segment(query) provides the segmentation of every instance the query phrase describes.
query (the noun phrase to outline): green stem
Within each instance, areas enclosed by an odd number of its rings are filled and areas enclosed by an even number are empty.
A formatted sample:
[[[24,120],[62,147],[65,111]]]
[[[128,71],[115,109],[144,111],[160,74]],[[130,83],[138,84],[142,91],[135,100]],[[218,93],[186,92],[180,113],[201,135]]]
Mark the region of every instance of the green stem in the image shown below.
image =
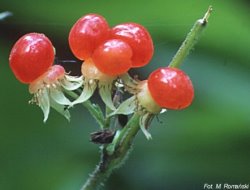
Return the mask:
[[[109,145],[106,147],[102,147],[102,151],[101,160],[99,164],[94,171],[90,176],[84,185],[81,189],[82,190],[94,190],[99,188],[111,174],[113,170],[120,167],[128,155],[130,149],[134,138],[140,128],[139,123],[140,116],[138,114],[134,114],[133,116],[128,123],[123,129],[123,131],[119,137],[122,137],[117,140],[117,141],[115,149],[113,153],[111,155],[107,150]]]
[[[101,110],[98,105],[92,104],[90,100],[88,100],[82,103],[82,105],[87,109],[97,122],[101,128],[104,128],[105,124],[105,120]],[[78,96],[75,92],[69,91],[65,91],[65,93],[66,93],[73,98],[78,98]]]
[[[105,120],[105,124],[104,128],[108,128],[111,127],[111,123],[112,117],[109,117],[109,113],[110,114],[114,111],[112,110],[107,106],[106,105],[105,112],[105,116],[106,114]]]
[[[198,40],[203,30],[206,26],[208,21],[208,19],[212,11],[212,7],[210,5],[207,11],[202,19],[198,19],[195,23],[190,32],[189,32],[181,46],[173,58],[169,65],[169,67],[172,67],[179,68],[182,63],[192,49],[195,44]]]
[[[139,122],[140,116],[138,113],[135,113],[129,121],[128,123],[123,129],[120,134],[116,144],[119,148],[119,149],[124,151],[126,148],[127,150],[130,145],[130,143],[139,130],[140,128]]]
[[[97,165],[95,170],[94,171],[90,176],[86,182],[81,189],[82,190],[95,190],[99,188],[109,176],[110,174],[110,170],[108,173],[108,171],[103,169],[104,164],[103,160],[105,160],[107,159],[104,159],[105,155],[104,151],[102,151],[101,156],[101,162]]]

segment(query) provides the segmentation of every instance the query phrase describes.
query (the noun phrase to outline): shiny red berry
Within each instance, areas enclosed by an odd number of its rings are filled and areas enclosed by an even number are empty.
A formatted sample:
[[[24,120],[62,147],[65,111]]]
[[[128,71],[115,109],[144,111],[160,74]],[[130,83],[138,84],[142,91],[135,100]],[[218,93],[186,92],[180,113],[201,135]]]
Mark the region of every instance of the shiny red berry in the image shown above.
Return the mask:
[[[83,60],[90,58],[93,52],[97,47],[100,44],[108,38],[110,29],[109,28],[108,24],[105,19],[101,16],[96,14],[89,14],[80,18],[73,26],[70,31],[68,41],[69,39],[69,45],[73,53],[78,59]]]
[[[169,109],[183,109],[189,106],[191,103],[193,99],[194,95],[194,91],[192,83],[189,77],[181,70],[176,68],[167,67],[165,68],[160,68],[151,73],[148,79],[148,86],[150,93],[157,104],[161,107]]]
[[[112,38],[115,38],[123,40],[128,43],[131,47],[133,52],[132,63],[132,67],[140,67],[144,66],[149,63],[153,55],[154,49],[152,40],[150,35],[148,31],[142,26],[138,24],[134,23],[124,23],[126,24],[121,24],[116,26],[112,28],[111,33]]]
[[[132,51],[129,45],[125,42],[121,40],[116,39],[112,39],[107,41],[101,45],[95,50],[93,55],[92,58],[94,63],[99,70],[104,73],[108,75],[114,76],[126,73],[131,67],[131,63]]]
[[[49,67],[53,64],[54,58],[54,50],[53,46],[51,42],[44,34],[34,33],[30,33],[21,37],[14,45],[10,53],[9,60],[10,66],[13,72],[18,80],[24,83],[30,83],[32,82],[47,71]]]

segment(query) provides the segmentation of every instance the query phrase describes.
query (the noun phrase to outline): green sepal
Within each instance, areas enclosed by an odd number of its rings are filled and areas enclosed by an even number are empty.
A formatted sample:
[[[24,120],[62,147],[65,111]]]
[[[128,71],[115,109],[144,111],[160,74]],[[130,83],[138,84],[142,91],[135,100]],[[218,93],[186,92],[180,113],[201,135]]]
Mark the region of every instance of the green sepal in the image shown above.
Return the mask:
[[[136,90],[138,83],[138,81],[137,81],[131,77],[128,73],[126,73],[118,77],[123,81],[125,86],[132,88],[135,88]]]
[[[55,87],[56,88],[50,88],[49,92],[51,97],[51,99],[52,99],[57,103],[61,105],[70,105],[71,103],[71,101],[66,97],[62,91]]]
[[[112,98],[112,87],[113,81],[111,82],[105,82],[99,81],[99,93],[101,98],[107,107],[108,106],[111,110],[115,110],[116,109],[113,103]]]
[[[93,94],[97,86],[97,85],[96,81],[92,80],[91,79],[91,83],[90,81],[86,82],[86,83],[83,88],[83,90],[79,97],[74,101],[70,104],[70,107],[75,106],[73,105],[77,104],[87,101]]]
[[[64,78],[61,82],[61,86],[65,89],[71,91],[75,90],[79,88],[83,85],[83,79],[82,75],[81,77],[75,77],[67,75],[65,75],[65,80]]]
[[[42,109],[44,115],[44,119],[43,122],[46,122],[48,118],[50,110],[50,102],[49,93],[47,88],[43,88],[39,93],[38,95],[37,93],[37,98],[39,107]]]
[[[64,105],[61,105],[56,102],[52,99],[50,99],[50,103],[52,108],[54,109],[62,115],[69,121],[70,121],[70,113],[68,109],[67,108],[66,110]]]
[[[151,140],[152,138],[151,134],[149,133],[147,129],[149,126],[152,120],[153,119],[152,114],[148,113],[145,114],[140,117],[140,119],[139,124],[142,131],[147,139],[147,140]]]
[[[137,96],[133,96],[129,98],[121,103],[117,109],[108,116],[110,116],[118,114],[122,114],[127,115],[131,114],[135,112],[137,106],[136,97]]]

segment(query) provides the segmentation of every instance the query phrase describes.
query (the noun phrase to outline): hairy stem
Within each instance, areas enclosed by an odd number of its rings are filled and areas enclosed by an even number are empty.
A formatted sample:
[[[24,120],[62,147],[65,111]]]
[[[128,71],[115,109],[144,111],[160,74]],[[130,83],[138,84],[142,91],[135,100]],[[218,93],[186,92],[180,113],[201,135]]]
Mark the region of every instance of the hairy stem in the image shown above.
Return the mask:
[[[134,138],[140,128],[139,124],[139,120],[140,116],[138,114],[134,114],[133,116],[128,123],[123,129],[121,133],[120,138],[116,142],[114,150],[111,154],[108,150],[109,146],[112,146],[112,144],[107,146],[103,146],[102,149],[101,160],[99,164],[94,171],[89,177],[88,179],[81,189],[82,190],[95,190],[102,186],[105,181],[110,175],[114,169],[118,168],[122,165],[129,153]]]
[[[111,172],[111,170],[109,168],[109,164],[107,159],[106,156],[105,150],[102,150],[101,156],[101,160],[99,164],[96,167],[96,168],[91,175],[90,175],[88,179],[81,189],[82,190],[93,190],[97,189],[102,186],[105,181],[109,176]]]
[[[203,30],[206,26],[208,21],[208,19],[212,11],[212,7],[210,6],[202,19],[198,19],[193,26],[191,30],[188,34],[177,52],[173,58],[169,65],[169,67],[174,67],[179,68],[182,63],[192,49],[195,44],[198,40]]]

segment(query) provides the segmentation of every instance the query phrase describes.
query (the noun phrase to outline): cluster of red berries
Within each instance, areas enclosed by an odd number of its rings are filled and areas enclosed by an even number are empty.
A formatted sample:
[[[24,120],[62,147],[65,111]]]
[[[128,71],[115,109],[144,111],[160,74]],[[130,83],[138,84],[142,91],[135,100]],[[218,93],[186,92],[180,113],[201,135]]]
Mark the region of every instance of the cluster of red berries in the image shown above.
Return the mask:
[[[55,50],[49,39],[44,34],[32,33],[26,34],[17,41],[11,51],[9,59],[11,68],[17,79],[24,83],[30,84],[30,93],[40,93],[36,97],[38,105],[43,109],[44,105],[42,105],[44,100],[38,100],[43,94],[44,89],[47,89],[48,93],[52,97],[47,100],[50,104],[52,100],[61,105],[73,105],[77,103],[83,102],[90,98],[96,86],[102,84],[99,91],[105,103],[116,109],[115,107],[109,104],[111,100],[111,93],[100,89],[108,83],[108,91],[112,91],[114,83],[117,79],[123,79],[129,69],[134,68],[142,67],[149,63],[153,55],[154,49],[153,43],[149,32],[141,25],[134,23],[128,23],[120,24],[110,28],[107,22],[102,16],[95,14],[88,14],[79,19],[72,27],[69,34],[69,45],[74,55],[79,59],[83,61],[82,68],[83,77],[74,77],[67,75],[61,65],[56,69],[52,69],[55,55]],[[152,114],[156,114],[160,112],[161,108],[172,109],[183,109],[190,105],[193,99],[194,93],[192,82],[184,72],[177,68],[166,67],[155,70],[151,73],[148,80],[136,82],[132,88],[135,88],[134,95],[138,104]],[[75,90],[81,86],[83,86],[83,92],[78,99],[71,103],[62,93],[58,93],[62,88],[68,90]],[[123,80],[124,86],[129,88],[131,81]],[[110,95],[106,97],[105,92]]]
[[[81,60],[85,60],[92,59],[96,67],[102,72],[108,75],[115,76],[123,74],[127,72],[130,68],[137,67],[141,67],[149,63],[152,57],[154,49],[152,40],[147,30],[142,26],[138,24],[134,23],[127,23],[118,25],[112,28],[110,28],[107,22],[102,16],[94,14],[89,14],[79,19],[74,25],[71,30],[69,34],[69,44],[72,51],[77,58]]]

